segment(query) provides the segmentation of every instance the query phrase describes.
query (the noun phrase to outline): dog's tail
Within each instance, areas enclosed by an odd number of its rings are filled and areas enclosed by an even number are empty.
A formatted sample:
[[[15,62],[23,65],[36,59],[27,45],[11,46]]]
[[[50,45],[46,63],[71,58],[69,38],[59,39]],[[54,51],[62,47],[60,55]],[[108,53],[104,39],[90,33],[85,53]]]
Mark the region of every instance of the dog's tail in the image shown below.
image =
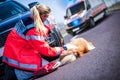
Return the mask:
[[[87,41],[89,42],[87,42],[88,50],[92,50],[96,48],[95,47],[92,43],[92,42]]]

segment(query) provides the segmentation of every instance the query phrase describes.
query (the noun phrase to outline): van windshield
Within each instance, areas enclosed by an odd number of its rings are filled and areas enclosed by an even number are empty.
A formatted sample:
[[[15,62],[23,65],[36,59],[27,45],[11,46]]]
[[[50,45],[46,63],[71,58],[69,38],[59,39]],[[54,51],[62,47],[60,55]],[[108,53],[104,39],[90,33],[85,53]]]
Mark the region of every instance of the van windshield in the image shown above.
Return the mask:
[[[67,9],[66,13],[67,17],[69,17],[75,14],[83,11],[84,10],[85,10],[84,2],[81,2]]]

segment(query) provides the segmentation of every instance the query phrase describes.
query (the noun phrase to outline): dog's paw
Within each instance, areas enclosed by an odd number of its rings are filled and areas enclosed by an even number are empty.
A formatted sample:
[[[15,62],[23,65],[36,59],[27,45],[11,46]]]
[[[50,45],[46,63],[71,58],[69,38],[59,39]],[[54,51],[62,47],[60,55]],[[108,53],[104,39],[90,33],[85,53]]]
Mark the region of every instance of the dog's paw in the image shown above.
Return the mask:
[[[61,64],[62,67],[64,65],[70,63],[76,60],[77,59],[75,55],[73,54],[71,54],[64,57],[64,58],[60,60]]]

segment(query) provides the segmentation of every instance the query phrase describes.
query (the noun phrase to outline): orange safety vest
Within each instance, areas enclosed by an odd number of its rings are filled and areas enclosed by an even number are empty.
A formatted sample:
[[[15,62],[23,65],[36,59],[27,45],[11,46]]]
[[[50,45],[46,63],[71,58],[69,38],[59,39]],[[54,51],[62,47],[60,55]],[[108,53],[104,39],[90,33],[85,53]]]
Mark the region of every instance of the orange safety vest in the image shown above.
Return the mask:
[[[35,28],[33,23],[31,24],[24,25],[29,22],[27,22],[26,23],[22,21],[22,20],[18,22],[9,34],[4,47],[3,58],[3,62],[9,65],[10,66],[24,70],[35,71],[40,70],[42,62],[42,57],[40,56],[54,57],[60,55],[64,49],[61,47],[50,47],[46,41],[45,42],[45,37],[41,35],[40,34]]]

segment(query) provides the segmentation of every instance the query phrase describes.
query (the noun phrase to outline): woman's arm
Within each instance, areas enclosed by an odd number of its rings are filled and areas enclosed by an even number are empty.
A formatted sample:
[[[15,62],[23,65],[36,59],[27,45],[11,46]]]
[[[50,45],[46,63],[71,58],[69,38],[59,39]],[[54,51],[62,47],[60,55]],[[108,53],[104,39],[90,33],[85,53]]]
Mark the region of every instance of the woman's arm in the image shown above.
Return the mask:
[[[28,40],[28,42],[30,45],[31,46],[38,51],[41,55],[51,57],[57,56],[61,54],[64,49],[61,47],[50,47],[46,41],[45,40],[44,36],[43,36],[38,32],[34,29],[36,28],[29,30],[26,35],[26,37]]]

